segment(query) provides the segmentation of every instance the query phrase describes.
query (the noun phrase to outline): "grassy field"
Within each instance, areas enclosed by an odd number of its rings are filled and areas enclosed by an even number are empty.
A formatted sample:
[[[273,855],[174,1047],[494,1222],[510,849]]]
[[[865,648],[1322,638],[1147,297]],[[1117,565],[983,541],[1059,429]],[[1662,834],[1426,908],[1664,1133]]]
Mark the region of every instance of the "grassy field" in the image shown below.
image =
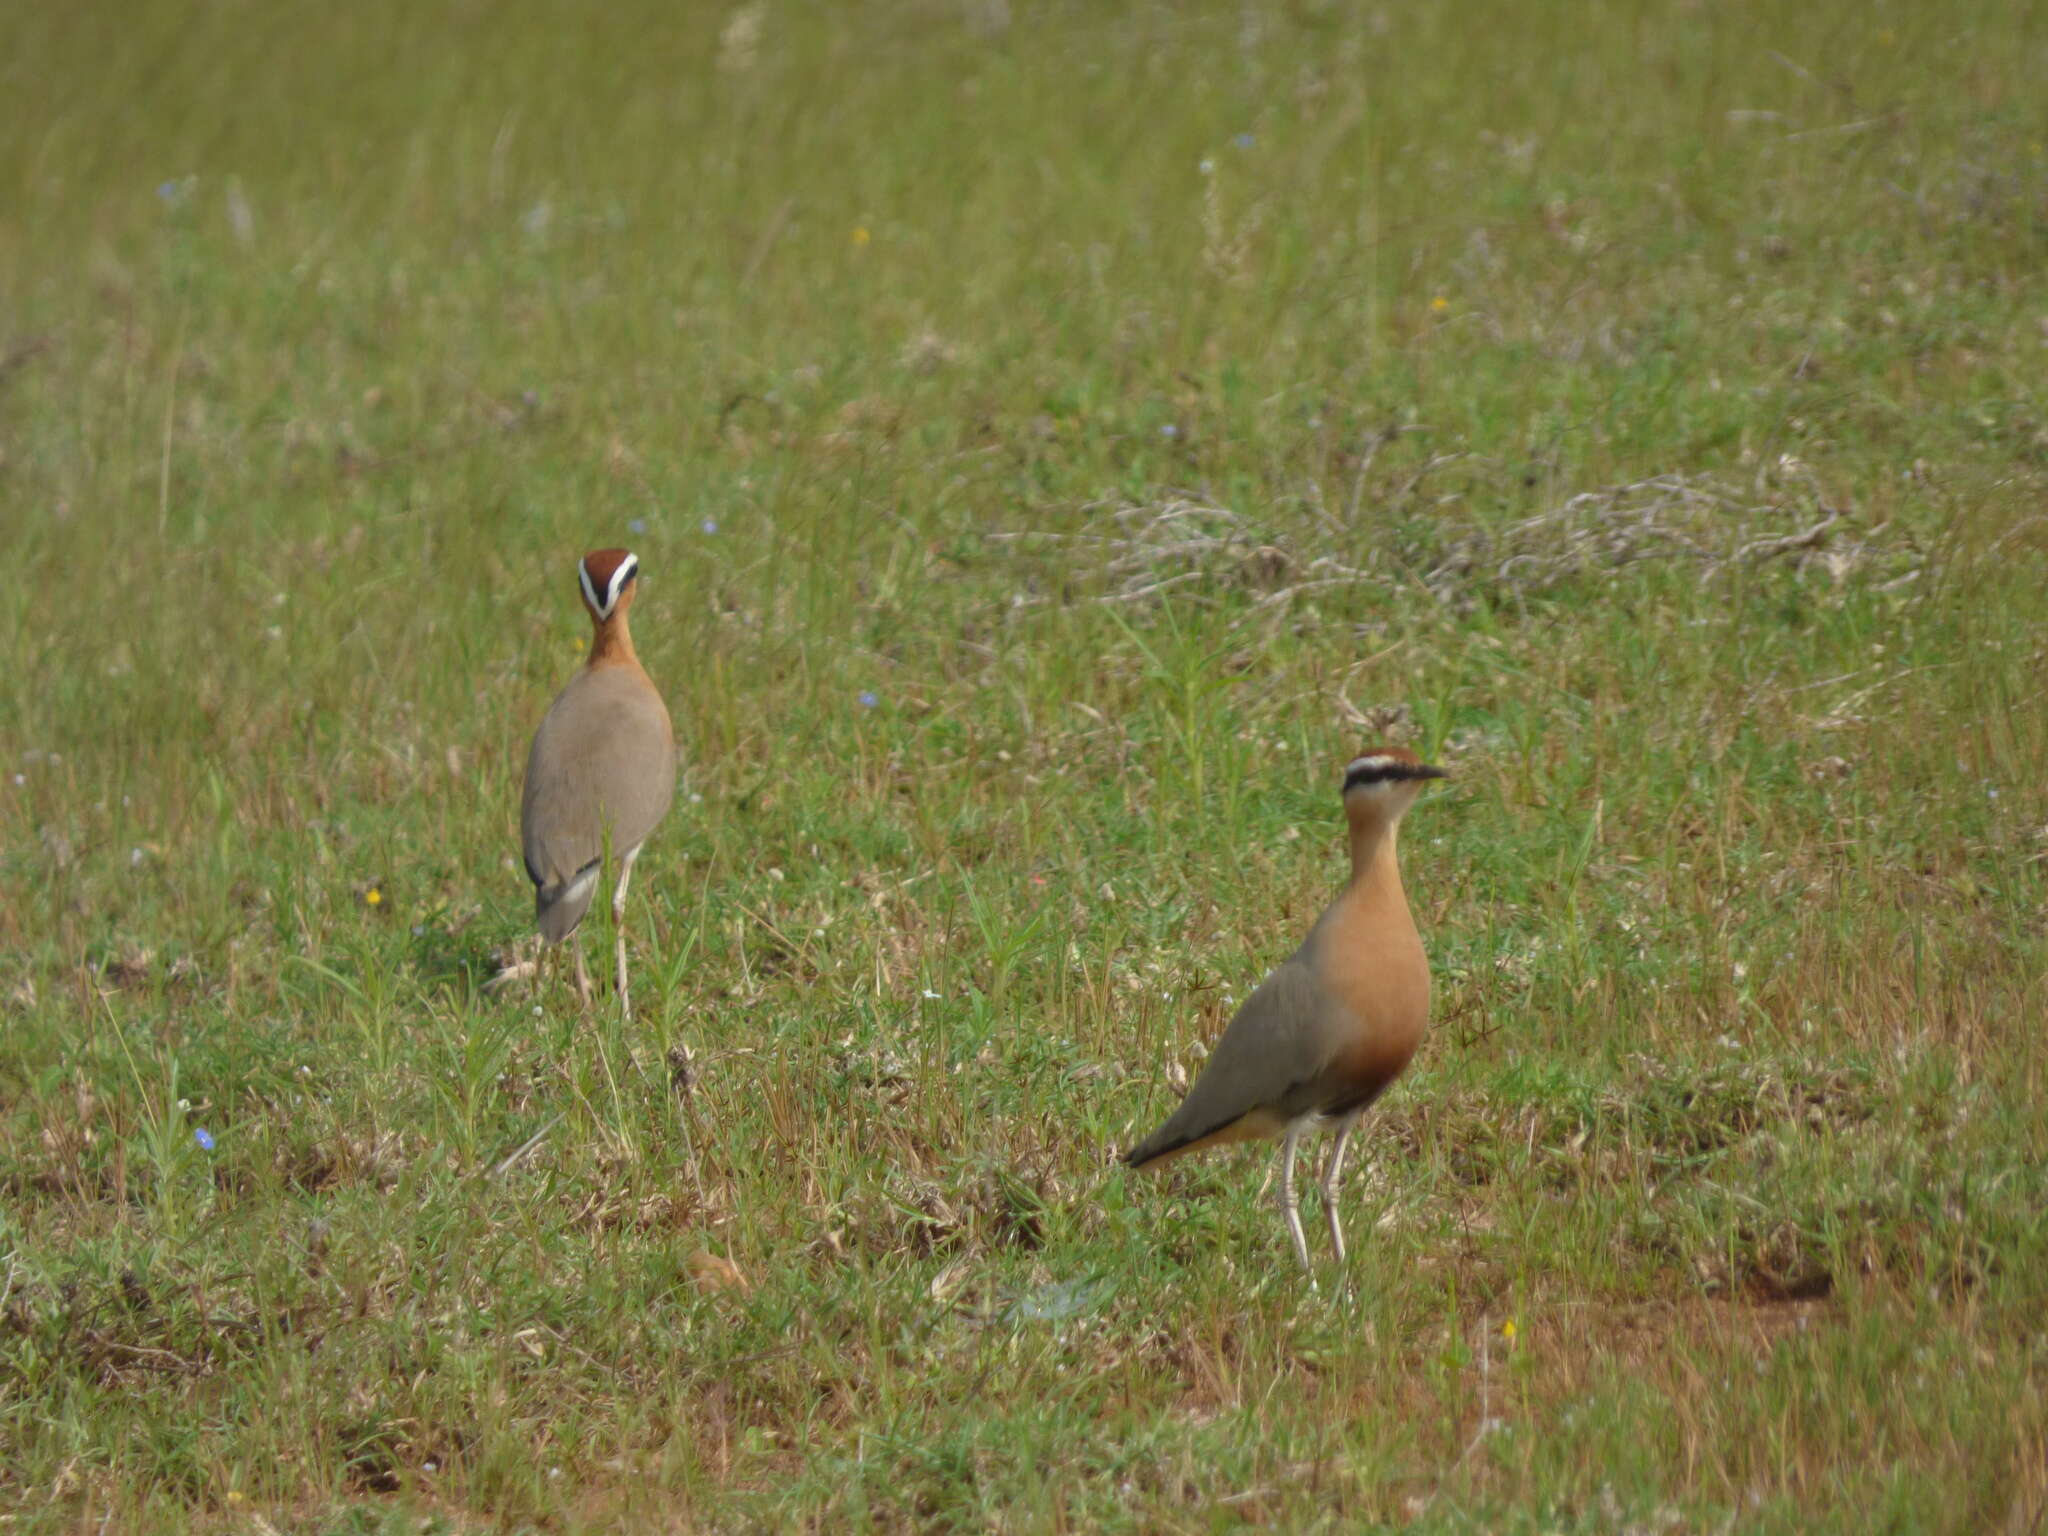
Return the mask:
[[[282,6],[86,0],[17,9],[0,78],[0,906],[0,1523],[8,1531],[1404,1528],[1530,1532],[2029,1531],[2048,1519],[2048,924],[2048,12],[2028,5],[1615,0],[1584,6],[967,3]],[[1433,1035],[1365,1131],[1346,1201],[1355,1254],[1312,1293],[1295,1270],[1252,1149],[1128,1177],[1113,1157],[1164,1113],[1245,990],[1293,946],[1342,875],[1340,764],[1388,737],[1456,770],[1409,818],[1405,872],[1439,981]],[[617,542],[644,560],[635,634],[684,742],[684,792],[638,866],[629,918],[637,1016],[482,985],[532,931],[515,823],[526,740],[585,645],[573,561]]]

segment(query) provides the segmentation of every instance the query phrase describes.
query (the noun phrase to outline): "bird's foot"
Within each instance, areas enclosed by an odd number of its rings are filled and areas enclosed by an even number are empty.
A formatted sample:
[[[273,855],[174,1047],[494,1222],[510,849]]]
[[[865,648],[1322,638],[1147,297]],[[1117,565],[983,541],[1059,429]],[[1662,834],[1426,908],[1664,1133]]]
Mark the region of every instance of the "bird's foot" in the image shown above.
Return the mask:
[[[483,983],[485,991],[495,992],[516,981],[529,980],[537,976],[539,971],[538,959],[529,958],[508,961]]]

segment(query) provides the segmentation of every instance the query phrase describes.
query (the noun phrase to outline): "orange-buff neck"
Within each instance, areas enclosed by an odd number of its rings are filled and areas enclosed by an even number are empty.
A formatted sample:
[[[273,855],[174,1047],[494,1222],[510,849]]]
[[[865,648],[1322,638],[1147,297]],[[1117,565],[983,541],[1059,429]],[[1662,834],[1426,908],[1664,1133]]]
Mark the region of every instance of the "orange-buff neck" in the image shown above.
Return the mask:
[[[1347,807],[1352,888],[1388,884],[1398,893],[1400,887],[1397,858],[1398,819],[1390,820],[1373,810]]]
[[[591,668],[620,664],[638,665],[638,658],[632,640],[626,614],[623,606],[608,619],[593,619],[593,637],[587,665]]]

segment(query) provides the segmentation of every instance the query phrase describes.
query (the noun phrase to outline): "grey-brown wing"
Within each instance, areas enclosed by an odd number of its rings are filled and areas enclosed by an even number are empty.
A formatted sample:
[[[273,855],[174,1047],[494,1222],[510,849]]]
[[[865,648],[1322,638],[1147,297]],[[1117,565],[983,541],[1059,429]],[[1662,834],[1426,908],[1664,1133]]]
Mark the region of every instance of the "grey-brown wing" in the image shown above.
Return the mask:
[[[1126,1157],[1129,1163],[1141,1163],[1209,1135],[1257,1109],[1269,1108],[1290,1119],[1317,1107],[1321,1082],[1340,1050],[1343,1037],[1330,1016],[1330,1004],[1307,961],[1306,948],[1270,974],[1246,1000],[1219,1039],[1205,1067],[1174,1114]]]
[[[657,694],[621,670],[580,674],[558,698],[536,732],[528,760],[522,804],[522,845],[527,869],[537,888],[544,930],[570,931],[588,904],[592,879],[608,840],[615,854],[639,846],[664,816],[673,798],[675,773],[673,743],[668,718]],[[580,885],[573,908],[550,923],[548,908]]]

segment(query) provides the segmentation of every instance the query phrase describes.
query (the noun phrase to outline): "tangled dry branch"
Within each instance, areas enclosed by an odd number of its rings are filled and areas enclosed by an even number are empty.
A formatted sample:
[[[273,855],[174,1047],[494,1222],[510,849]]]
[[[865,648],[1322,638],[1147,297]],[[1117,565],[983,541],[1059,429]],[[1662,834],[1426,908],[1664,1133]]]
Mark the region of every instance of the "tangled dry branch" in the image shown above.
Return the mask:
[[[1343,563],[1330,556],[1306,556],[1291,547],[1283,535],[1263,533],[1238,512],[1190,498],[1174,498],[1163,503],[1125,504],[1097,508],[1092,529],[1070,534],[1037,531],[996,533],[990,537],[1002,542],[1060,546],[1092,555],[1105,586],[1096,600],[1111,603],[1141,602],[1177,588],[1198,586],[1258,591],[1259,606],[1276,605],[1312,589],[1388,580],[1386,576]]]
[[[1517,599],[1539,595],[1581,579],[1656,562],[1687,562],[1707,579],[1781,560],[1824,571],[1834,584],[1875,577],[1885,589],[1905,585],[1920,574],[1919,556],[1899,540],[1883,541],[1888,524],[1862,529],[1847,510],[1829,505],[1807,479],[1788,486],[1795,494],[1748,498],[1708,480],[1668,474],[1575,495],[1540,513],[1502,526],[1445,517],[1430,537],[1390,541],[1351,561],[1304,550],[1300,536],[1260,525],[1242,514],[1192,497],[1101,506],[1080,533],[1008,532],[991,535],[1000,542],[1066,549],[1101,582],[1092,600],[1120,604],[1147,602],[1171,593],[1192,599],[1234,590],[1253,594],[1252,612],[1278,608],[1311,593],[1366,584],[1392,589],[1417,582],[1442,602],[1461,607],[1485,597]]]
[[[1420,579],[1445,602],[1467,602],[1486,591],[1528,597],[1595,573],[1610,573],[1645,562],[1689,562],[1707,579],[1787,558],[1802,571],[1817,565],[1838,585],[1872,568],[1887,524],[1860,530],[1846,511],[1828,504],[1808,482],[1796,498],[1761,500],[1743,497],[1709,481],[1668,474],[1576,495],[1537,515],[1498,528],[1475,525],[1453,541]],[[1919,573],[1915,563],[1885,584],[1901,586]]]

